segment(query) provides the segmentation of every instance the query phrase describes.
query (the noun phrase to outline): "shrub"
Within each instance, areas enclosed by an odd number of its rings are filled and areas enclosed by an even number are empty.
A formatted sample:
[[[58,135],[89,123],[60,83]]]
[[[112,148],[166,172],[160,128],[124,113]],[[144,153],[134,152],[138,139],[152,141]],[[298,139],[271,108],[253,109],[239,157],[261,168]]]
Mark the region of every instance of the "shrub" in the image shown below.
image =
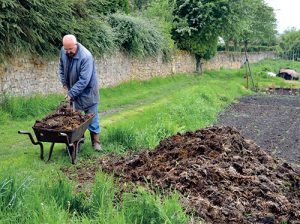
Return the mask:
[[[156,23],[158,28],[161,32],[163,36],[163,44],[162,49],[165,61],[169,61],[171,54],[174,49],[174,41],[172,38],[171,33],[174,16],[173,15],[174,5],[172,1],[166,0],[160,1],[162,0],[153,0],[144,12],[144,16],[152,20]]]
[[[1,9],[0,16],[0,59],[4,60],[17,54],[23,53],[42,56],[57,56],[61,45],[62,36],[69,33],[73,33],[78,36],[78,40],[97,54],[102,54],[114,50],[114,40],[113,33],[110,27],[103,22],[104,15],[120,10],[128,13],[128,0],[116,0],[112,1],[100,0],[83,1],[79,0],[63,0],[59,1],[53,0],[38,0],[32,1],[28,0],[20,1],[12,1],[0,0],[0,5]]]
[[[55,1],[57,0],[49,0],[31,1],[27,0],[21,1],[12,1],[0,0],[1,9],[0,32],[0,54],[4,59],[4,55],[12,56],[21,52],[27,52],[40,55],[49,55],[57,53],[57,49],[61,42],[61,34],[68,28],[71,17],[71,3],[67,0]]]
[[[101,14],[106,15],[120,11],[122,12],[129,13],[129,1],[127,0],[91,0],[87,2],[87,8],[88,8],[93,12],[96,14]]]
[[[73,29],[69,32],[74,34],[77,38],[80,43],[81,43],[96,55],[102,55],[105,53],[112,53],[116,48],[115,40],[115,36],[111,27],[107,24],[103,22],[98,18],[94,18],[94,19],[87,20],[83,19],[74,20],[73,25]]]
[[[109,17],[109,22],[115,31],[116,32],[117,40],[118,45],[126,52],[133,56],[155,56],[159,54],[162,50],[163,38],[156,28],[147,21],[141,18],[120,14],[114,14]]]

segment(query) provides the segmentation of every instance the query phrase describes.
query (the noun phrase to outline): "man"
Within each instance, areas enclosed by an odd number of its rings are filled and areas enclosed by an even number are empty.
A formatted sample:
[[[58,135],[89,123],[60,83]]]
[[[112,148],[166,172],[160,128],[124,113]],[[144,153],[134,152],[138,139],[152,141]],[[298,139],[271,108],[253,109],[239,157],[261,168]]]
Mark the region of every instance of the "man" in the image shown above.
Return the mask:
[[[64,89],[68,91],[65,96],[65,100],[69,101],[73,101],[75,108],[83,111],[86,113],[95,113],[95,116],[92,121],[88,128],[90,132],[92,144],[93,148],[97,151],[101,151],[101,147],[99,139],[100,127],[98,111],[99,98],[98,83],[96,74],[95,63],[92,54],[82,44],[78,43],[75,36],[70,34],[63,37],[63,46],[61,49],[60,54],[59,75]]]

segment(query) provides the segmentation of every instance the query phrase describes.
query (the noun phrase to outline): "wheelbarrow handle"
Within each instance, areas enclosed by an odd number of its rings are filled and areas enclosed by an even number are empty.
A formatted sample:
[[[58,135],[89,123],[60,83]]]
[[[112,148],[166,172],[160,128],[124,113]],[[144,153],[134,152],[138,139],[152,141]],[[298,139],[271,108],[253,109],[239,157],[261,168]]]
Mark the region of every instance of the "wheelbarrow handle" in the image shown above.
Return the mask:
[[[42,142],[38,141],[36,143],[30,132],[26,131],[18,131],[18,134],[24,134],[28,135],[32,143],[32,144],[37,145],[41,146],[40,147],[41,152],[40,153],[40,159],[43,160],[44,160],[44,151]]]

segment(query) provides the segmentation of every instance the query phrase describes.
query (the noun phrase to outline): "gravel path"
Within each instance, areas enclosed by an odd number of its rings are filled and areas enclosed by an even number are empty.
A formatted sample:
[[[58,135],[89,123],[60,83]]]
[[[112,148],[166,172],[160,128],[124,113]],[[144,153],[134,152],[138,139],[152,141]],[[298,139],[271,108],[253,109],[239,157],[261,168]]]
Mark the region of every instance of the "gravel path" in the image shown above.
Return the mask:
[[[245,137],[253,140],[260,146],[266,149],[274,155],[287,161],[295,164],[299,166],[300,164],[300,146],[299,142],[300,138],[300,96],[278,95],[254,95],[241,98],[239,103],[234,104],[223,113],[220,115],[218,124],[223,125],[236,127]]]

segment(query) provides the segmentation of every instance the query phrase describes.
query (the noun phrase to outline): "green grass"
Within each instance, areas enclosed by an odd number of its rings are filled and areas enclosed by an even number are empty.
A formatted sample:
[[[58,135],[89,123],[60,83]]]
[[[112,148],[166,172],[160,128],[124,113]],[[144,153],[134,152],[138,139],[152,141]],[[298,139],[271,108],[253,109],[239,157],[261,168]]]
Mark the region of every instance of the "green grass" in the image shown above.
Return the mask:
[[[100,90],[101,97],[101,101],[100,112],[107,111],[117,108],[121,110],[134,107],[140,104],[148,104],[152,102],[170,94],[171,93],[176,91],[181,88],[186,87],[192,84],[194,79],[194,75],[181,74],[183,75],[176,75],[169,77],[161,78],[163,77],[157,77],[150,80],[146,82],[144,81],[136,81],[136,80],[124,83],[116,87],[105,88]]]
[[[139,104],[129,110],[125,111],[116,112],[103,117],[102,124],[105,128],[102,134],[103,143],[108,146],[107,150],[111,151],[131,149],[137,150],[140,148],[153,148],[162,139],[175,133],[204,127],[214,122],[218,114],[222,109],[236,98],[244,94],[250,94],[242,85],[244,81],[240,75],[233,71],[225,70],[217,72],[208,72],[202,76],[191,76],[186,79],[190,81],[188,85],[183,85],[171,91],[168,91],[168,94],[148,104]]]
[[[4,96],[0,111],[0,223],[170,223],[187,223],[191,217],[185,214],[177,193],[169,195],[151,194],[141,187],[131,193],[122,193],[111,176],[98,171],[95,184],[87,184],[84,192],[74,193],[76,183],[69,181],[60,170],[61,166],[68,167],[72,166],[62,144],[56,144],[54,150],[51,161],[47,163],[39,160],[39,147],[32,144],[27,136],[17,134],[17,130],[26,130],[32,132],[31,128],[34,122],[54,110],[63,98],[62,95],[15,97]],[[222,70],[206,72],[202,75],[188,74],[180,74],[163,78],[157,78],[147,81],[132,81],[116,87],[101,89],[101,101],[100,106],[102,131],[101,136],[104,152],[98,153],[92,150],[90,141],[86,140],[78,157],[78,163],[82,163],[99,156],[103,156],[108,152],[124,153],[129,150],[140,150],[146,148],[154,148],[160,140],[175,133],[198,129],[212,124],[216,121],[218,114],[239,97],[253,92],[245,88],[244,70]],[[283,87],[291,84],[281,79],[268,77],[263,73],[267,67],[279,66],[277,61],[266,61],[253,66],[254,79],[260,88],[274,85]],[[45,155],[49,150],[50,144],[45,142]]]
[[[63,100],[62,96],[57,94],[53,94],[47,96],[37,95],[26,97],[14,97],[7,95],[3,95],[1,98],[0,120],[0,124],[6,122],[10,118],[17,119],[34,118],[41,117],[46,114],[53,110],[57,107],[58,103]]]

